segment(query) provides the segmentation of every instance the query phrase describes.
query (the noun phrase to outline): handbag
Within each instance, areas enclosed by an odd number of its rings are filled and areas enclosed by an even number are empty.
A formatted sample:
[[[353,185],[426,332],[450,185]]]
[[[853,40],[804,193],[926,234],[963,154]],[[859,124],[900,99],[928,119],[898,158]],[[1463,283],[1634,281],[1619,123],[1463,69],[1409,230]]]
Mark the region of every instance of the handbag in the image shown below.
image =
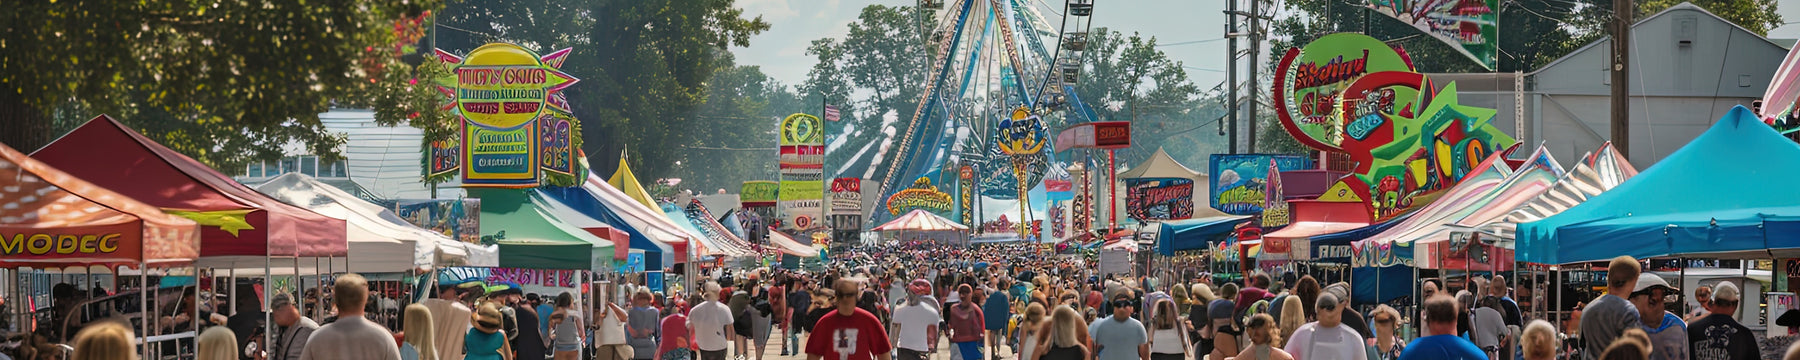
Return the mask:
[[[618,356],[617,359],[626,360],[633,359],[635,355],[635,350],[632,346],[620,344],[614,345],[606,345],[614,348]]]

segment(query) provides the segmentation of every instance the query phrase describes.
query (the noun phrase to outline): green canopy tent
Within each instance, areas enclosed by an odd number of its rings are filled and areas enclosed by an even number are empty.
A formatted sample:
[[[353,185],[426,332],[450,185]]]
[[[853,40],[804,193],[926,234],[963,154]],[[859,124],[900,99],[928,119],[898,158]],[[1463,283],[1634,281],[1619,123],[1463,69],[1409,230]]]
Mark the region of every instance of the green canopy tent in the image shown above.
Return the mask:
[[[482,201],[480,230],[484,242],[491,241],[499,246],[499,267],[511,268],[610,271],[614,266],[614,243],[570,223],[570,219],[558,218],[569,215],[553,211],[541,194],[521,189],[469,188],[468,192]]]

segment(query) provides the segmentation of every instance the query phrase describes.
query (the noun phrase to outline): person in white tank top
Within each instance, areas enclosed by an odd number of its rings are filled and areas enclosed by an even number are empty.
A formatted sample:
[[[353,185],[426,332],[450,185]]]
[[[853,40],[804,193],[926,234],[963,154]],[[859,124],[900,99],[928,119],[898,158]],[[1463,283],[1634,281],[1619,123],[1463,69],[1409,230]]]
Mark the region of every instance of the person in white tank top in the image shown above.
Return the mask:
[[[1183,360],[1187,359],[1190,344],[1186,336],[1187,331],[1186,326],[1180,319],[1174,303],[1168,298],[1156,300],[1148,327],[1150,331],[1150,355],[1152,360]]]

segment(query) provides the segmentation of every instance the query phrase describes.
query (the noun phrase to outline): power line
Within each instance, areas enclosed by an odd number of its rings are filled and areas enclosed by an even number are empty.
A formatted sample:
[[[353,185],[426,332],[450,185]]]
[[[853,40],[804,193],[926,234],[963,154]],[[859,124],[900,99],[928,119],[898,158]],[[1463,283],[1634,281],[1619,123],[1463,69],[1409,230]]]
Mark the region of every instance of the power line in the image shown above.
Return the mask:
[[[1228,38],[1219,38],[1215,39],[1211,39],[1197,40],[1177,42],[1162,44],[1157,44],[1156,47],[1176,46],[1183,45],[1187,45],[1204,43],[1218,41],[1226,40]]]
[[[778,148],[738,148],[716,147],[692,146],[686,146],[687,149],[702,150],[734,151],[775,151],[780,149]]]

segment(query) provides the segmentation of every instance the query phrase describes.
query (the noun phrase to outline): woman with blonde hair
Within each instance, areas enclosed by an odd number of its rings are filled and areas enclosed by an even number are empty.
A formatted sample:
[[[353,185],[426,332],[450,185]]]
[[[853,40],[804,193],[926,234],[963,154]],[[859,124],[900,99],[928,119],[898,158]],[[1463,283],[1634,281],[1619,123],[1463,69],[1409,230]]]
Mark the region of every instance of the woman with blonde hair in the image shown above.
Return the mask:
[[[1037,349],[1031,352],[1035,358],[1021,357],[1021,360],[1080,360],[1087,359],[1090,353],[1087,344],[1089,340],[1087,331],[1081,315],[1072,307],[1068,305],[1060,305],[1055,308],[1049,321],[1044,322],[1039,331],[1043,336],[1043,340],[1037,344]]]
[[[74,352],[71,360],[134,360],[138,359],[133,339],[133,331],[123,324],[116,322],[102,322],[87,326],[77,334],[74,340]],[[225,337],[235,342],[235,337],[227,331]]]
[[[1024,311],[1018,327],[1020,358],[1029,360],[1034,357],[1035,351],[1038,347],[1038,343],[1042,341],[1044,335],[1040,332],[1047,311],[1042,303],[1031,303]]]
[[[404,338],[400,345],[401,360],[439,360],[436,351],[433,320],[434,318],[428,308],[421,304],[409,304],[403,311],[403,330]]]
[[[1282,306],[1279,323],[1280,339],[1277,346],[1285,347],[1285,341],[1291,337],[1291,335],[1307,322],[1307,317],[1304,311],[1303,300],[1298,296],[1286,296]],[[1304,279],[1301,284],[1305,284]]]
[[[1278,330],[1272,317],[1266,314],[1255,314],[1245,322],[1245,332],[1250,341],[1251,345],[1236,356],[1234,360],[1295,360],[1292,356],[1280,348],[1272,345],[1282,340],[1276,333]]]
[[[221,326],[214,326],[202,332],[197,341],[196,360],[234,360],[238,358],[237,351],[236,335],[228,328]]]
[[[1522,355],[1525,360],[1553,360],[1557,354],[1557,336],[1553,325],[1543,320],[1534,320],[1526,326],[1521,337],[1522,343]]]

